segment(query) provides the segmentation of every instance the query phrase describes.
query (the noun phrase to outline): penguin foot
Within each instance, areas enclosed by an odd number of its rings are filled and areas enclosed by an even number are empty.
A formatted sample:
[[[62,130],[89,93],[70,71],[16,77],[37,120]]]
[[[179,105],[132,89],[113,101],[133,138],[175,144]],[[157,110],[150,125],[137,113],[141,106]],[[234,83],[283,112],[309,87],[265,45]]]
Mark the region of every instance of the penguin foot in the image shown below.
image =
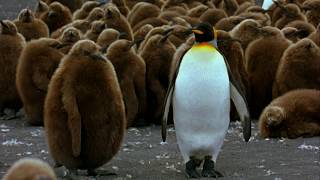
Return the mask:
[[[199,178],[201,177],[199,173],[198,173],[196,169],[199,164],[197,161],[197,160],[191,158],[186,164],[186,174],[188,178]],[[200,162],[201,164],[201,161]]]
[[[75,177],[79,174],[78,173],[77,169],[68,169],[68,170],[67,174],[63,177],[63,179],[68,180],[76,180],[79,178]]]
[[[211,158],[211,156],[207,156],[205,159],[203,166],[203,169],[201,175],[204,177],[211,177],[215,178],[222,177],[224,176],[219,172],[214,169],[215,162],[214,164],[214,162]]]
[[[106,170],[100,170],[88,169],[87,171],[87,175],[90,176],[113,176],[118,174],[111,172],[110,172]]]

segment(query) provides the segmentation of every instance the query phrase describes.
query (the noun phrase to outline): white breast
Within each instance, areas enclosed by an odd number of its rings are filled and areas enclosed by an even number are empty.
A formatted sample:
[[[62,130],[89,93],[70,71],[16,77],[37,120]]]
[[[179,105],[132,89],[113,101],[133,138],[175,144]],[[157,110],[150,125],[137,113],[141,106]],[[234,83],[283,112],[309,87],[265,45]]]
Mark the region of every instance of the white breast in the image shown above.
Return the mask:
[[[174,118],[178,142],[180,149],[185,161],[188,161],[190,155],[198,156],[201,158],[206,155],[213,155],[214,161],[218,154],[222,144],[229,122],[230,103],[229,80],[227,71],[223,56],[217,52],[211,51],[188,51],[185,55],[181,63],[178,76],[177,76],[173,98]]]

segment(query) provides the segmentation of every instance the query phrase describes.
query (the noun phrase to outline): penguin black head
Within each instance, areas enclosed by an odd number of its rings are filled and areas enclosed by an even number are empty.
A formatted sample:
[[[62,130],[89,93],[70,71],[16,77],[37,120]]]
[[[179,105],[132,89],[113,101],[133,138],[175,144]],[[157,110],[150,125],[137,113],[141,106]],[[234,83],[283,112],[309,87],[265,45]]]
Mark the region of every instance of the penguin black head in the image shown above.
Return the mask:
[[[215,31],[212,26],[208,23],[201,23],[191,29],[195,36],[195,41],[200,43],[201,42],[208,42],[213,40],[216,39],[216,35]]]

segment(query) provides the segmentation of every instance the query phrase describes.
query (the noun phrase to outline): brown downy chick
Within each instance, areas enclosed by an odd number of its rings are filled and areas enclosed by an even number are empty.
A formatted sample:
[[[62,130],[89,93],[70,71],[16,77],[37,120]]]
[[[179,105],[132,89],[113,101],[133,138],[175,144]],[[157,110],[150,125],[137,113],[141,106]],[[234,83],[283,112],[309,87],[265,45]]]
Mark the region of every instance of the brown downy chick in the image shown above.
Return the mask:
[[[219,50],[224,56],[229,65],[232,75],[236,82],[237,80],[240,89],[247,98],[248,94],[249,86],[248,74],[245,68],[245,59],[243,50],[239,41],[240,40],[234,39],[232,38],[229,33],[226,32],[218,29],[218,33],[217,37]],[[238,119],[237,113],[234,105],[232,105],[231,112],[231,116],[232,120],[234,120]]]
[[[151,26],[153,25],[147,24],[145,25],[140,28],[135,32],[134,33],[134,39],[145,39],[145,38],[150,31],[155,27]],[[139,47],[141,42],[137,42],[136,44],[137,50]]]
[[[162,107],[163,106],[169,82],[170,65],[171,65],[172,58],[176,50],[175,46],[168,40],[168,34],[164,36],[159,34],[153,36],[148,39],[145,45],[140,53],[141,56],[144,60],[146,64],[146,74],[147,96],[147,108],[148,106],[147,115],[148,119],[153,120],[154,123],[158,124],[160,123]]]
[[[243,21],[237,25],[230,31],[230,35],[234,38],[240,40],[242,48],[243,48],[244,52],[245,52],[246,49],[250,42],[257,39],[260,35],[258,27],[262,26],[256,21],[252,19],[248,19]]]
[[[320,49],[311,39],[305,38],[296,43],[291,45],[284,53],[281,59],[276,75],[275,81],[273,87],[273,98],[280,96],[285,93],[294,89],[308,88],[309,89],[316,89],[320,90]]]
[[[107,50],[110,44],[119,39],[120,39],[121,35],[118,31],[112,28],[108,28],[104,30],[100,33],[100,34],[98,38],[96,43],[101,47],[101,49],[102,53],[106,53]]]
[[[61,41],[63,47],[60,50],[62,53],[67,54],[76,42],[80,40],[82,35],[80,31],[80,30],[77,29],[73,27],[68,27],[70,28],[65,29],[62,35],[59,40]]]
[[[169,37],[170,42],[176,46],[174,47],[178,47],[185,42],[186,42],[187,39],[190,35],[189,30],[190,32],[190,27],[187,27],[179,25],[175,25],[170,28],[171,29],[172,27],[173,31],[172,29],[171,34]]]
[[[155,35],[158,34],[162,34],[171,27],[166,25],[165,26],[155,27],[147,33],[147,34],[144,38],[144,39],[140,44],[138,51],[140,53],[149,39],[150,38]]]
[[[151,17],[146,19],[145,19],[136,24],[132,29],[134,32],[146,24],[149,24],[155,27],[164,26],[162,25],[167,25],[170,23],[167,20],[159,18],[160,17]]]
[[[293,21],[287,24],[285,27],[293,27],[297,29],[299,33],[297,34],[299,39],[302,39],[309,36],[312,32],[316,31],[316,28],[311,24],[305,21],[297,20],[299,21]]]
[[[28,122],[32,125],[43,125],[43,108],[45,96],[46,96],[49,82],[63,55],[59,50],[61,43],[56,40],[48,38],[41,38],[37,40],[30,41],[23,50],[18,63],[16,77],[16,85],[20,96],[23,103],[24,109]]]
[[[180,17],[173,17],[171,21],[170,20],[169,25],[181,25],[187,27],[191,27],[191,25],[185,20]]]
[[[77,29],[83,34],[84,34],[89,30],[91,26],[90,22],[89,22],[85,20],[77,20],[73,21],[73,22],[66,25],[53,32],[50,37],[56,39],[58,39],[62,34],[64,30],[70,27],[73,27]]]
[[[182,0],[166,0],[164,4],[162,5],[161,9],[162,11],[167,10],[169,10],[171,8],[181,7],[182,8],[185,10],[188,10],[189,8],[187,4]],[[176,10],[175,8],[174,10]]]
[[[269,26],[271,24],[271,20],[269,15],[265,13],[261,12],[244,12],[237,16],[247,19],[253,19],[257,21],[257,22],[263,26]]]
[[[220,9],[209,9],[203,13],[200,17],[200,21],[203,22],[207,22],[213,26],[215,26],[216,23],[220,20],[224,18],[228,17],[224,10]]]
[[[37,18],[35,18],[31,11],[32,10],[24,9],[19,13],[18,19],[17,19],[13,21],[17,27],[18,28],[18,32],[22,34],[25,38],[27,42],[28,41],[32,39],[38,39],[42,37],[49,37],[49,30],[47,25],[41,20]]]
[[[78,9],[80,9],[83,3],[83,0],[46,0],[47,4],[50,4],[54,2],[58,2],[69,8],[71,12],[73,12],[77,10]]]
[[[36,7],[34,12],[34,16],[37,18],[41,18],[41,16],[45,13],[49,11],[49,7],[46,3],[41,0],[38,0],[38,3]]]
[[[264,110],[261,115],[259,119],[259,129],[260,135],[264,138],[278,138],[282,137],[287,138],[310,137],[320,135],[320,91],[312,89],[297,89],[289,92],[273,100]]]
[[[112,5],[108,5],[105,10],[104,20],[107,25],[108,28],[112,28],[117,30],[120,32],[122,32],[127,33],[125,37],[124,38],[130,41],[134,40],[133,39],[133,33],[130,25],[128,21],[125,16],[123,16],[117,8],[116,6]]]
[[[87,39],[94,41],[96,41],[100,34],[106,27],[106,25],[104,21],[93,21],[91,25],[91,29],[87,31],[87,33],[83,36]]]
[[[288,4],[284,6],[280,6],[281,9],[283,14],[282,13],[282,17],[278,19],[275,23],[275,27],[279,27],[277,28],[281,29],[287,25],[289,23],[293,21],[299,20],[303,21],[307,21],[306,17],[305,16],[300,10],[300,9],[297,5],[293,4]]]
[[[155,17],[159,16],[160,12],[160,8],[158,6],[145,2],[139,2],[134,6],[130,12],[127,17],[128,21],[133,28],[137,23],[138,23],[145,19],[152,17]]]
[[[274,26],[277,21],[283,16],[283,11],[281,7],[282,7],[287,4],[284,0],[276,0],[278,1],[273,1],[273,4],[269,7],[268,12],[268,13],[271,18],[271,25]]]
[[[201,4],[189,10],[187,16],[191,17],[198,18],[209,9],[209,7],[205,5]]]
[[[215,25],[215,28],[218,30],[230,31],[237,25],[242,21],[246,19],[245,18],[237,16],[232,16],[224,18],[223,18],[218,21]]]
[[[303,5],[302,9],[305,10],[305,14],[308,21],[310,23],[315,27],[317,27],[320,23],[320,0],[308,0],[304,2]]]
[[[50,33],[54,32],[54,31],[63,26],[72,22],[72,15],[69,9],[58,2],[53,2],[49,7],[49,11],[42,15],[41,18],[47,25],[49,29]]]
[[[80,19],[85,19],[94,8],[99,6],[102,5],[102,4],[96,1],[88,1],[84,3],[81,8],[77,10],[73,13],[73,18],[71,19],[75,20]]]
[[[104,9],[103,9],[100,7],[95,7],[89,14],[85,19],[87,21],[91,23],[94,21],[98,20],[102,20],[104,17]]]
[[[50,166],[50,165],[43,161],[39,159],[29,158],[24,158],[17,161],[13,164],[5,175],[4,174],[3,180],[57,180],[57,178],[53,170]]]
[[[237,10],[238,11],[235,11],[234,15],[238,15],[244,12],[248,12],[246,11],[250,6],[251,8],[254,4],[251,2],[247,1],[245,2],[240,5],[239,6]]]
[[[146,124],[138,121],[139,116],[143,118],[146,112],[146,81],[145,83],[146,66],[144,60],[138,55],[134,51],[132,47],[136,43],[123,39],[122,40],[118,40],[112,43],[107,50],[106,56],[112,63],[115,69],[122,92],[123,97],[126,110],[127,128],[133,126],[137,124]],[[121,54],[121,56],[118,55]]]
[[[125,111],[122,94],[114,68],[110,61],[105,58],[99,51],[100,47],[90,40],[81,40],[76,43],[68,54],[64,57],[50,82],[44,108],[45,110],[44,116],[47,139],[50,154],[56,164],[63,165],[70,170],[72,175],[79,169],[87,170],[87,176],[95,176],[100,175],[94,170],[105,164],[113,158],[120,149],[124,135],[126,126]]]
[[[301,39],[297,36],[299,36],[299,32],[298,29],[297,29],[293,27],[283,27],[285,28],[281,29],[281,31],[287,39],[294,43],[295,43]]]
[[[248,74],[250,86],[250,93],[248,97],[251,114],[252,118],[258,118],[260,114],[264,107],[270,103],[272,99],[272,87],[276,74],[279,62],[282,56],[284,51],[288,48],[292,41],[287,40],[278,28],[267,26],[260,29],[262,37],[258,39],[251,42],[247,48],[245,53],[246,59],[246,67]]]
[[[316,31],[309,35],[308,38],[310,39],[316,44],[320,47],[320,23],[317,27]]]
[[[166,10],[161,12],[160,13],[158,17],[165,20],[170,21],[172,21],[174,17],[175,18],[180,16],[182,15],[174,11],[173,11]]]
[[[187,16],[180,16],[180,18],[184,19],[186,21],[193,27],[200,23],[201,22],[199,18],[192,17],[185,15]]]
[[[126,18],[127,16],[128,15],[130,11],[126,4],[125,0],[112,0],[111,2],[116,5],[119,10],[123,16],[124,15]]]
[[[223,0],[222,4],[222,8],[226,13],[229,16],[235,15],[234,14],[237,10],[239,6],[236,0]]]
[[[25,46],[25,40],[23,36],[18,32],[16,27],[14,23],[8,20],[3,20],[5,21],[0,21],[0,62],[0,91],[2,94],[0,97],[0,114],[2,113],[5,107],[13,108],[17,110],[20,108],[22,104],[20,99],[15,85],[16,73],[16,68],[18,63],[19,57],[22,51]]]

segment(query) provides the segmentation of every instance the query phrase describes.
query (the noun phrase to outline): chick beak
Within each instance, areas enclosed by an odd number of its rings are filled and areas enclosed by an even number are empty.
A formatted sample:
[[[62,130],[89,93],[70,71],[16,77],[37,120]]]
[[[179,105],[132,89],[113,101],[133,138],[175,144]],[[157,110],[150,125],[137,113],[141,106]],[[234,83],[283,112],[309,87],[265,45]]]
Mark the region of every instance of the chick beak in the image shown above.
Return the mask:
[[[9,29],[8,25],[5,23],[3,23],[5,22],[1,20],[0,22],[3,28]]]
[[[48,12],[48,17],[51,18],[55,17],[59,14],[56,12],[51,10],[51,11]]]
[[[93,59],[98,60],[106,61],[107,60],[106,57],[105,57],[99,52],[95,53],[90,55]]]

